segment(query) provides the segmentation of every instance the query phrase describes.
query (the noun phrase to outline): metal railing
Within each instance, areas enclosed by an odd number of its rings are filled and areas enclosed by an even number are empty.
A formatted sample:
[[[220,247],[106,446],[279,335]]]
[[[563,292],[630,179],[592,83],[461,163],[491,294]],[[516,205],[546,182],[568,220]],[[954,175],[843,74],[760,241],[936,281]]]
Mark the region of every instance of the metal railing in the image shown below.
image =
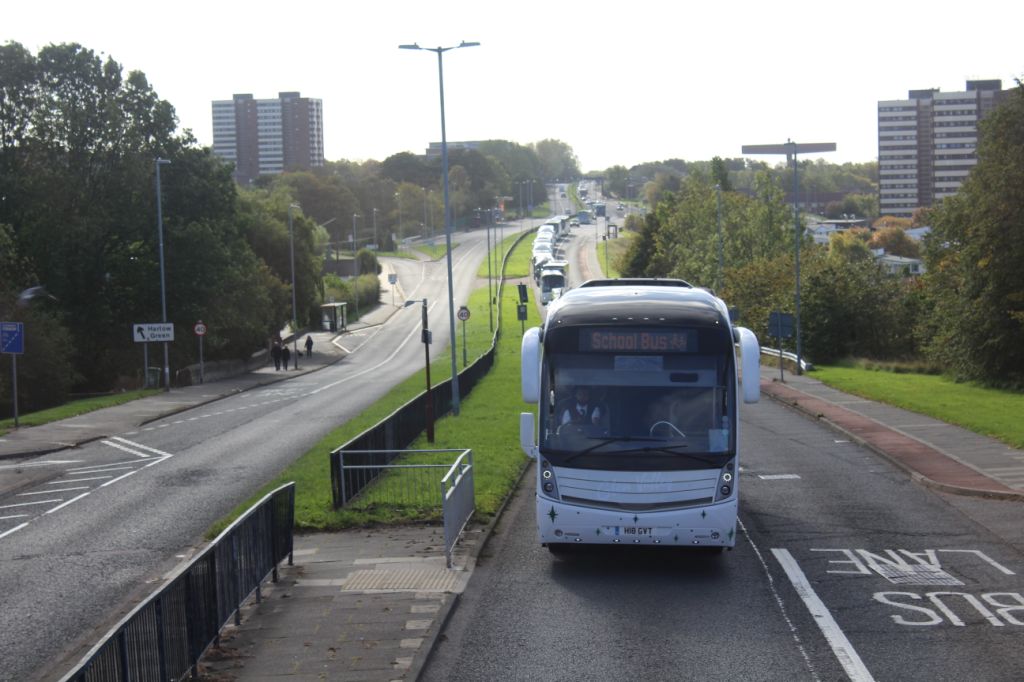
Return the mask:
[[[397,507],[410,507],[418,509],[435,509],[440,506],[444,527],[446,564],[450,569],[452,565],[451,555],[458,538],[475,510],[474,473],[471,450],[365,450],[351,451],[340,448],[331,454],[338,459],[341,502],[354,508],[382,503]],[[454,463],[391,463],[402,456],[427,456],[460,452]],[[445,472],[443,478],[437,479],[441,469]]]
[[[780,349],[775,349],[762,346],[760,350],[762,355],[767,355],[777,359],[780,357],[788,361],[795,366],[797,357],[796,354],[788,351],[780,351]],[[813,364],[807,361],[806,358],[801,358],[801,371],[810,371],[814,369]]]
[[[197,675],[196,665],[208,647],[218,641],[220,630],[234,614],[235,624],[240,622],[240,605],[254,590],[259,601],[261,583],[269,575],[277,582],[277,566],[285,557],[292,565],[295,483],[291,482],[269,493],[229,526],[209,545],[189,562],[167,583],[134,609],[103,638],[61,682],[124,682],[140,680],[178,680]]]

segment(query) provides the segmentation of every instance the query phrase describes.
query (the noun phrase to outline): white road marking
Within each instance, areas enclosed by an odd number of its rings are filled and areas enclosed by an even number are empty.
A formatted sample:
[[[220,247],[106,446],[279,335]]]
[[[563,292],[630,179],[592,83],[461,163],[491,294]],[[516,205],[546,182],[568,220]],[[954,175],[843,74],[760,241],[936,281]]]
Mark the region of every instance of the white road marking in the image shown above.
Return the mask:
[[[0,470],[13,469],[37,468],[47,466],[61,466],[69,464],[77,464],[84,460],[44,460],[44,461],[21,464],[0,465]]]
[[[97,465],[96,468],[83,469],[69,470],[69,473],[82,474],[104,473],[133,468],[133,466],[121,466]],[[126,463],[117,463],[121,465]]]
[[[20,493],[16,496],[25,496],[42,495],[79,490],[84,490],[90,488],[87,486],[82,486],[80,487],[75,487],[58,489],[54,489],[43,491],[32,492],[24,493]]]
[[[119,444],[112,442],[108,440],[103,440],[102,443],[109,446],[135,455],[141,458],[148,459],[150,455],[143,453],[139,452],[135,450]]]
[[[0,540],[7,536],[23,528],[28,525],[28,522],[25,522],[11,529],[0,534]]]
[[[768,475],[758,475],[758,479],[759,478],[763,480],[785,480],[800,479],[802,476],[795,474],[770,474]]]
[[[173,456],[172,454],[146,445],[115,436],[114,439],[140,449],[145,450],[164,457],[169,457]]]
[[[1,516],[0,515],[0,520],[6,520],[19,518],[23,518],[29,516],[26,514],[13,514],[15,515]]]
[[[45,514],[50,514],[55,512],[91,494],[90,492],[86,492],[79,495],[57,506],[46,511]]]
[[[52,481],[44,483],[44,485],[50,485],[65,484],[83,482],[95,480],[101,480],[110,478],[110,476],[94,476],[96,477],[81,478],[77,479],[63,480]]]
[[[787,625],[799,651],[811,675],[811,678],[817,682],[820,680],[798,634],[795,626],[789,617],[784,603],[775,586],[775,582],[759,548],[750,536],[745,526],[739,518],[737,520],[738,525],[752,548],[760,563],[767,579],[769,588],[781,613],[783,618]]]
[[[825,637],[842,667],[852,682],[866,682],[874,679],[853,647],[824,604],[814,591],[805,575],[789,551],[785,549],[773,548],[772,552]]]
[[[58,498],[56,499],[45,500],[39,501],[22,503],[7,505],[0,506],[0,509],[9,509],[21,507],[52,503],[57,502],[61,502],[63,498]]]

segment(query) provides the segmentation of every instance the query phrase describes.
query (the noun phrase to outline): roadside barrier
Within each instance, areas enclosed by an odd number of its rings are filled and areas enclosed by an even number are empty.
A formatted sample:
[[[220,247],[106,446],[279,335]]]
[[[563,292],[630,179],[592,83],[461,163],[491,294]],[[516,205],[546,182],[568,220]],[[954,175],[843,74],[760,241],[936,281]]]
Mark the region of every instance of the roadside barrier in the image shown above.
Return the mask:
[[[177,572],[175,576],[138,606],[109,632],[61,682],[126,682],[130,680],[178,680],[197,674],[196,665],[209,646],[219,641],[219,632],[232,616],[240,625],[240,606],[254,591],[259,602],[261,582],[270,575],[275,583],[278,579],[277,565],[286,558],[292,566],[295,485],[293,481],[269,493],[229,526],[209,545]]]

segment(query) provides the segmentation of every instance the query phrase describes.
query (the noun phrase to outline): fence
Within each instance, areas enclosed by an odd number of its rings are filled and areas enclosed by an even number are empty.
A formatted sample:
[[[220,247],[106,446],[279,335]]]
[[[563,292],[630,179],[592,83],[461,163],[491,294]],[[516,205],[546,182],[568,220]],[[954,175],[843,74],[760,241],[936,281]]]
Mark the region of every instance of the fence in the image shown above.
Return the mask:
[[[269,493],[226,529],[164,586],[139,605],[104,637],[82,660],[74,670],[62,678],[63,682],[105,682],[147,680],[179,680],[197,673],[196,664],[209,646],[218,640],[220,630],[233,614],[237,625],[240,620],[239,606],[254,590],[259,600],[261,583],[270,573],[274,582],[278,579],[277,566],[286,556],[292,564],[295,486],[293,481]]]
[[[475,509],[474,472],[471,450],[388,450],[352,451],[339,448],[335,452],[339,461],[342,505],[357,499],[368,505],[380,502],[395,506],[406,506],[418,508],[436,508],[440,502],[444,524],[445,554],[448,567],[452,566],[451,553],[458,538]],[[392,464],[395,459],[403,455],[429,458],[433,455],[455,453],[461,453],[454,463],[412,463]],[[445,470],[444,478],[438,478],[439,470]],[[371,482],[376,483],[372,488],[368,487]]]

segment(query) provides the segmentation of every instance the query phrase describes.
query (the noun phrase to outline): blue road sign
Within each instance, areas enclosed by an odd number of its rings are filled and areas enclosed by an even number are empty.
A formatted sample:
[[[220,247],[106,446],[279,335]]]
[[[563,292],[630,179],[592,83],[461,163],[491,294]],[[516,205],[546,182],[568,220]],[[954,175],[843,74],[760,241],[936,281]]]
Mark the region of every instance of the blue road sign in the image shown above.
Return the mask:
[[[15,354],[24,354],[24,325],[20,322],[0,322],[0,353]]]

